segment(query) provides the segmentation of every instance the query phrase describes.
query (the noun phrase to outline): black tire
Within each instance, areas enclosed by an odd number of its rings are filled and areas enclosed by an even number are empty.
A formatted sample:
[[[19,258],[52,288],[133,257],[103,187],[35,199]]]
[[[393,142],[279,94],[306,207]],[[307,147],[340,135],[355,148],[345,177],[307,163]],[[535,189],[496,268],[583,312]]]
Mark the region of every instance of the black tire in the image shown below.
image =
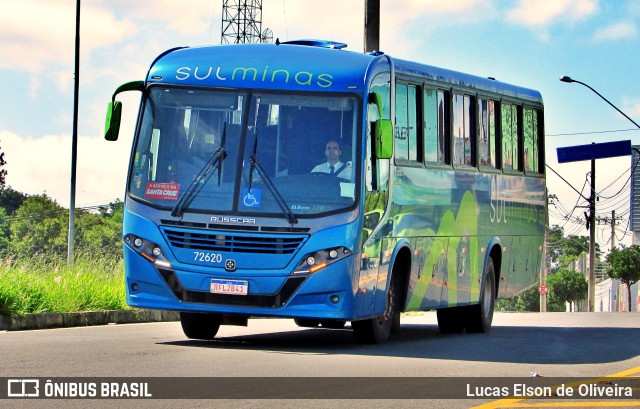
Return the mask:
[[[211,340],[214,338],[218,331],[222,321],[222,316],[215,314],[180,312],[180,319],[182,328],[185,335],[190,339]]]
[[[380,316],[365,320],[355,321],[351,323],[357,342],[363,344],[380,344],[385,343],[388,339],[395,321],[399,323],[399,318],[400,312],[398,304],[398,295],[397,290],[398,286],[394,277],[392,276],[389,290],[387,294],[387,301],[384,313]]]
[[[465,328],[468,333],[484,333],[489,332],[492,324],[496,294],[495,281],[495,267],[492,258],[489,257],[483,279],[482,293],[478,304],[467,307],[468,309],[466,316]]]
[[[294,321],[295,322],[297,326],[302,327],[314,328],[319,326],[320,324],[320,320],[315,319],[299,318],[295,318]]]
[[[464,330],[465,326],[464,316],[463,318],[464,307],[451,307],[437,310],[437,314],[438,326],[441,333],[446,334],[451,334],[460,333]]]
[[[346,321],[340,320],[321,320],[320,323],[324,328],[335,329],[342,329],[346,325]]]

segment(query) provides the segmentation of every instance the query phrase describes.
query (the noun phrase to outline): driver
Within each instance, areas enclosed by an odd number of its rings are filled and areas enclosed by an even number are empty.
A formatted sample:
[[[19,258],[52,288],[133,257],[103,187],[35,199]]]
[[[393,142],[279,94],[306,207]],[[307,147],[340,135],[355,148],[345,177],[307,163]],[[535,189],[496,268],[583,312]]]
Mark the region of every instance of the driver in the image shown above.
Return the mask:
[[[351,179],[352,175],[352,166],[351,162],[344,163],[340,161],[340,157],[342,154],[339,143],[334,140],[332,140],[326,143],[325,154],[327,160],[326,162],[316,166],[312,169],[311,173],[322,173],[346,179]]]

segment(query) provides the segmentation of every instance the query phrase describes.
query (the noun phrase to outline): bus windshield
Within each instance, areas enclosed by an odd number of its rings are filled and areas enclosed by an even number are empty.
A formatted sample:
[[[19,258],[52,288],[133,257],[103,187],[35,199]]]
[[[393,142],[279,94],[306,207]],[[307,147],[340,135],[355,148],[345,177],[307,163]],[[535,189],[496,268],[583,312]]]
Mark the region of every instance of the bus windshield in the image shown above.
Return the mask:
[[[153,86],[148,92],[135,145],[134,159],[128,189],[130,195],[159,209],[201,213],[226,213],[283,217],[309,217],[347,210],[355,205],[359,185],[358,172],[360,158],[358,154],[358,99],[351,96],[331,96],[312,94],[289,94],[236,92],[223,90],[175,88]]]

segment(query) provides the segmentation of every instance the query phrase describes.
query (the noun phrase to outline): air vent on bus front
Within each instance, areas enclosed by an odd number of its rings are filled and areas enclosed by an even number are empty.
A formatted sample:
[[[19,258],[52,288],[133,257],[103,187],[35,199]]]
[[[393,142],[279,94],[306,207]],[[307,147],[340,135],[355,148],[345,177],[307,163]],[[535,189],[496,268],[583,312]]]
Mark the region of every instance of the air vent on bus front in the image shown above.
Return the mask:
[[[294,253],[305,240],[307,236],[293,235],[282,235],[266,237],[262,236],[231,234],[228,232],[210,233],[206,232],[191,232],[184,230],[163,229],[172,246],[189,249],[222,252],[251,253],[284,254],[289,254]]]

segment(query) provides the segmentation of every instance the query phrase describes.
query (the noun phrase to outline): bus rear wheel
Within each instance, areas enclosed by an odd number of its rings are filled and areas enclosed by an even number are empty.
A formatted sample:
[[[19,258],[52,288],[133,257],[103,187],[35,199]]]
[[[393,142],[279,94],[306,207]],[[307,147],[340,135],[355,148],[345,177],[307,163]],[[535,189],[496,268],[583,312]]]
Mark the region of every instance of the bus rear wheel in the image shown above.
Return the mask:
[[[465,322],[463,318],[464,310],[465,307],[452,307],[437,310],[437,315],[438,327],[441,333],[446,334],[451,334],[460,333],[464,330],[465,326]]]
[[[392,276],[389,290],[387,294],[387,301],[384,313],[380,316],[369,319],[356,321],[352,321],[351,325],[357,342],[363,344],[380,344],[385,343],[388,339],[394,324],[399,322],[400,311],[398,303],[397,284]]]
[[[190,339],[211,340],[214,338],[218,331],[222,321],[222,315],[202,313],[180,312],[180,319],[182,328],[185,335]]]
[[[478,304],[467,307],[468,309],[466,316],[465,328],[468,333],[484,333],[489,332],[492,324],[494,309],[496,292],[495,285],[495,269],[493,261],[489,256],[483,282],[482,293]]]

